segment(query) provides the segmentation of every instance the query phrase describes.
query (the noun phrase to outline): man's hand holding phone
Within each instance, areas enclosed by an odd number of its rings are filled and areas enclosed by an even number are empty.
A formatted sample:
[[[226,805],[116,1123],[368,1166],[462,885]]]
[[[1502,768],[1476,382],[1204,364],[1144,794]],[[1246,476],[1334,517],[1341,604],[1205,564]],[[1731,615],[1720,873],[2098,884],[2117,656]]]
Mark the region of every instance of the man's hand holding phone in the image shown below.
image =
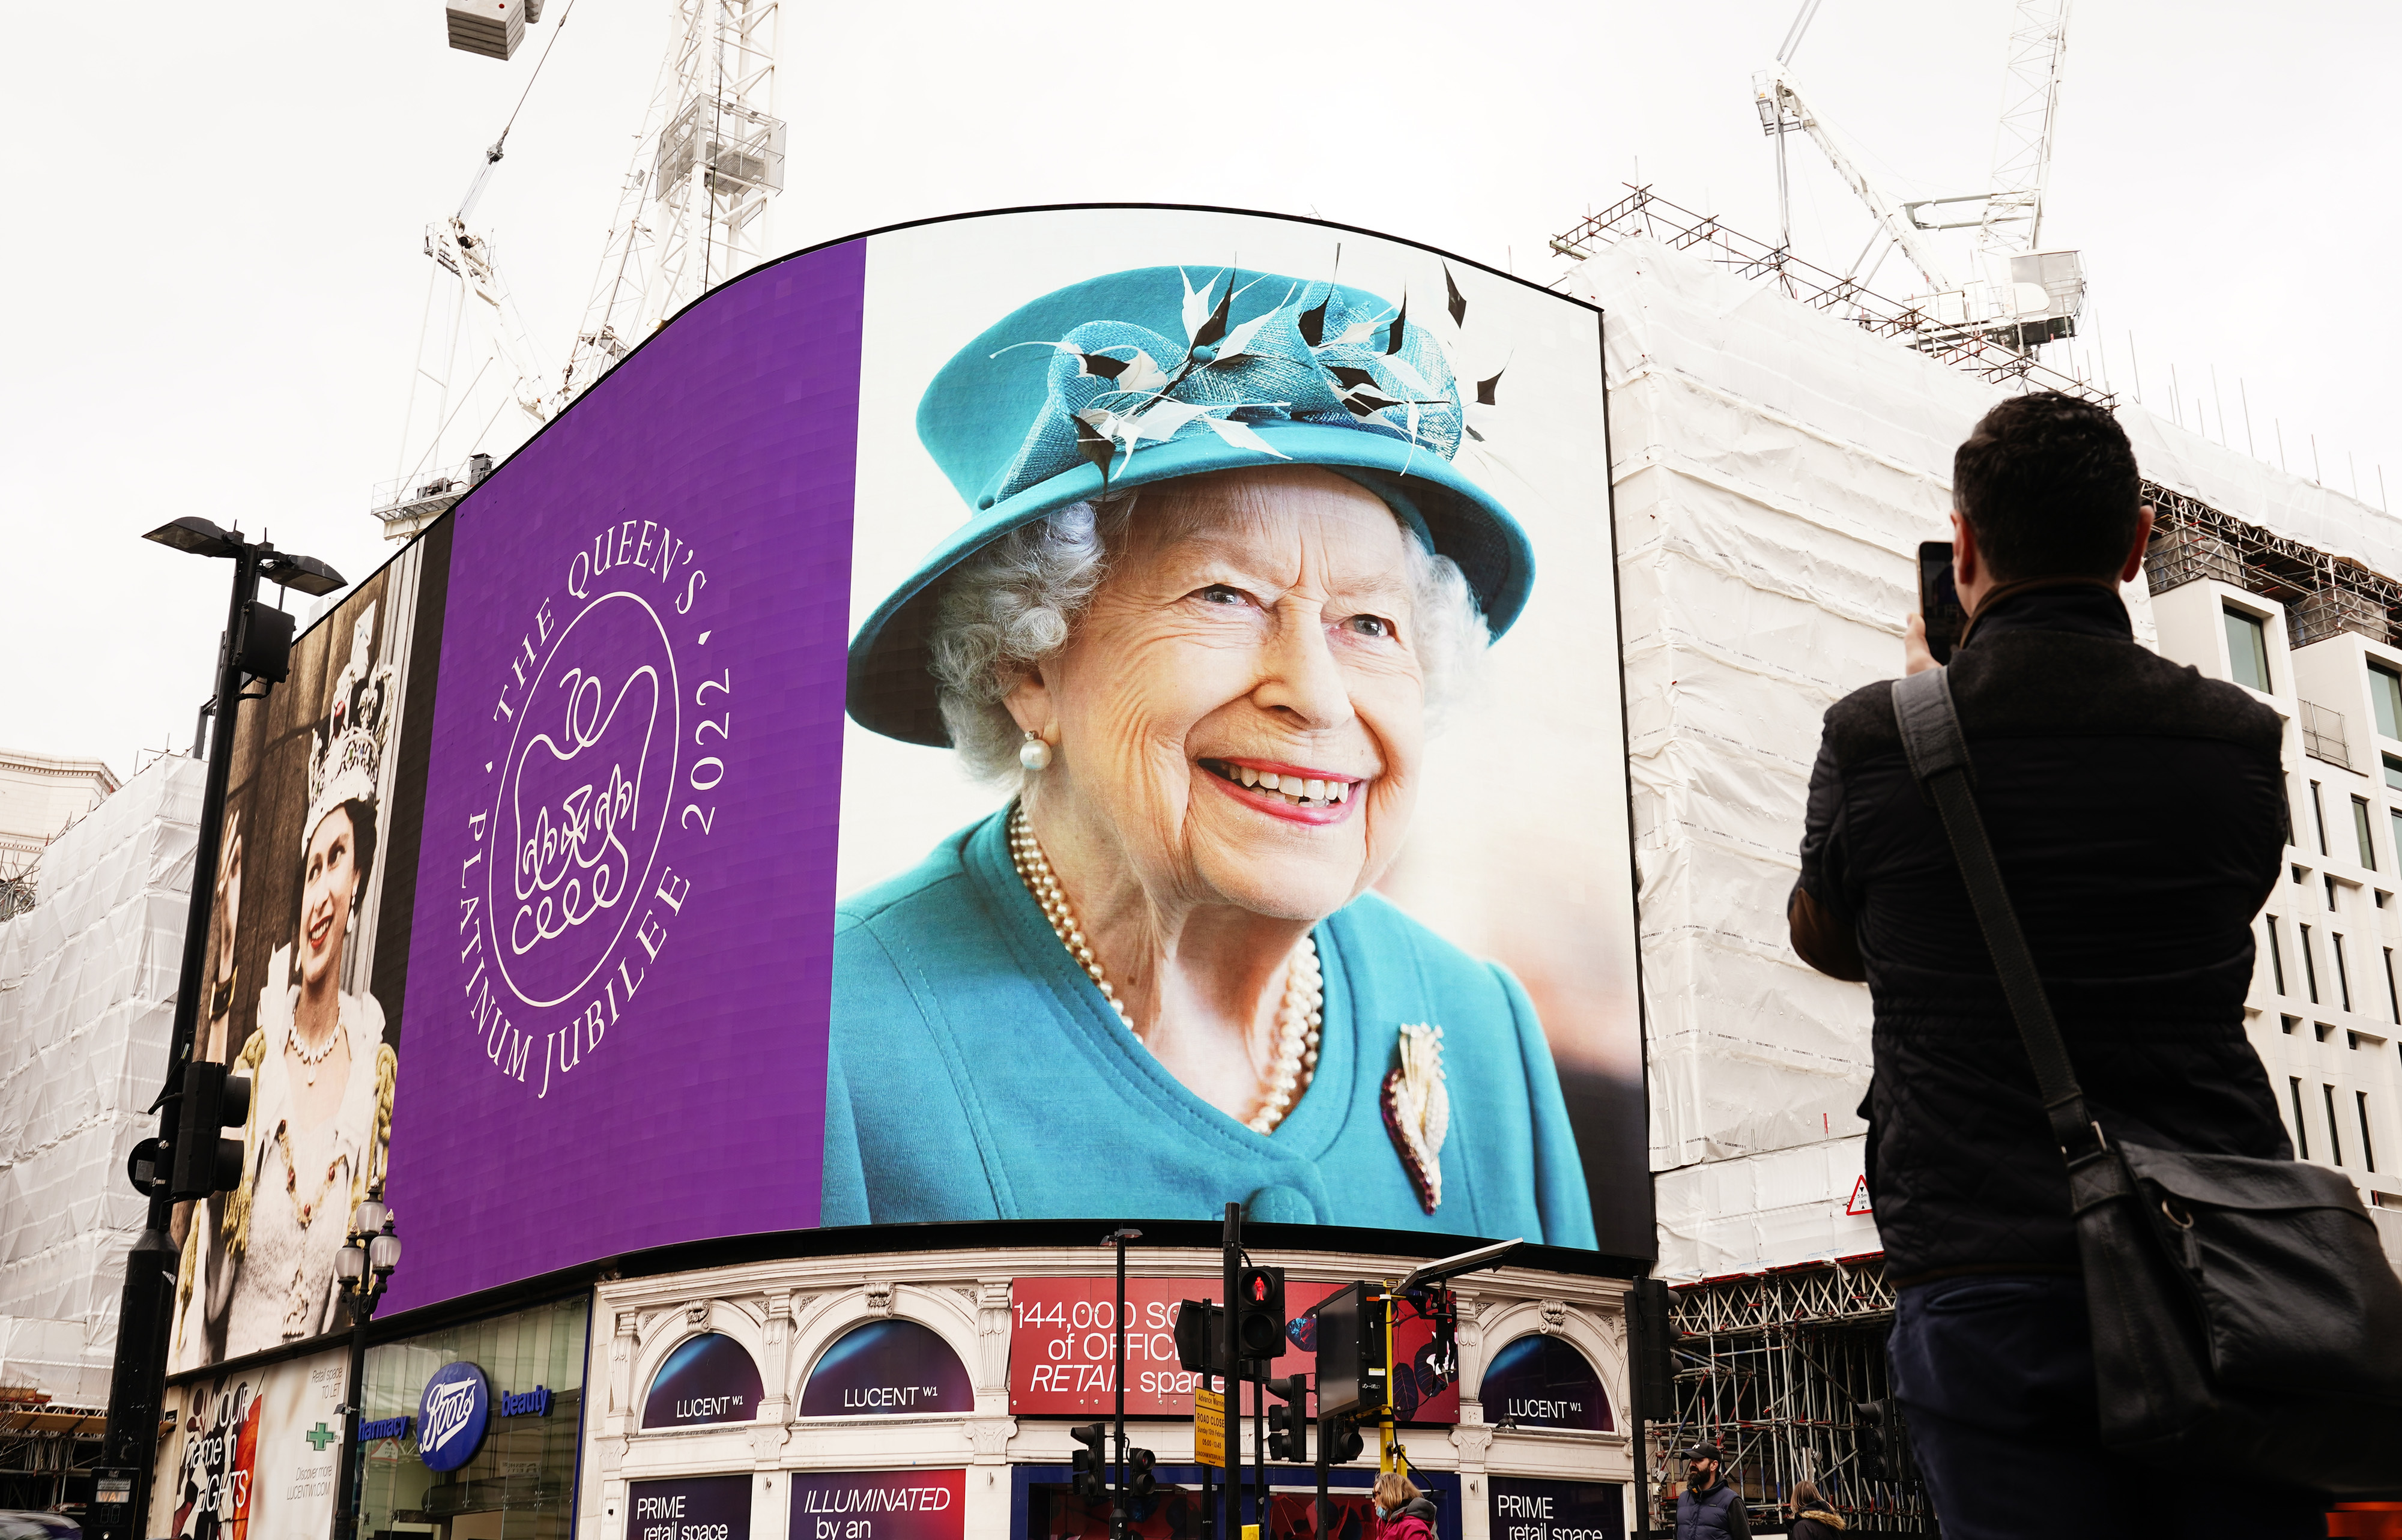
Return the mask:
[[[1927,645],[1926,626],[1923,614],[1913,612],[1909,618],[1905,632],[1905,675],[1913,675],[1940,666],[1933,656]]]
[[[1965,629],[1968,618],[1954,584],[1953,543],[1948,542],[1922,542],[1918,547],[1918,610],[1910,619],[1905,634],[1905,672],[1912,674],[1947,664]]]

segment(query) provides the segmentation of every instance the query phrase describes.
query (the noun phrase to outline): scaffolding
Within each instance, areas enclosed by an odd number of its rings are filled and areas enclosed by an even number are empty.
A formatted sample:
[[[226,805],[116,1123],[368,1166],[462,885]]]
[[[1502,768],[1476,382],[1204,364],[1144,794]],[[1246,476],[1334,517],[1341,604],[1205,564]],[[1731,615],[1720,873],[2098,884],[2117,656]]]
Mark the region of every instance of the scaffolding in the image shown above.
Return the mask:
[[[2145,564],[2154,596],[2199,578],[2211,578],[2284,605],[2293,647],[2299,648],[2349,631],[2384,644],[2402,644],[2402,584],[2352,560],[2330,555],[2225,513],[2197,499],[2146,481],[2141,495],[2155,510],[2155,529]]]
[[[1880,1253],[1696,1283],[1671,1289],[1676,1420],[1650,1424],[1646,1441],[1655,1464],[1646,1490],[1655,1498],[1683,1471],[1673,1451],[1701,1441],[1722,1449],[1728,1479],[1742,1492],[1756,1528],[1780,1522],[1794,1482],[1811,1478],[1857,1533],[1932,1533],[1934,1520],[1892,1400],[1884,1338],[1893,1317],[1894,1297]],[[1673,1511],[1652,1515],[1654,1526],[1673,1522]]]
[[[101,1408],[54,1404],[48,1396],[23,1386],[0,1389],[0,1509],[80,1511],[92,1498],[93,1474],[99,1459],[107,1413]]]
[[[1971,321],[1958,306],[1958,292],[1902,301],[1877,295],[1853,277],[1837,274],[1794,256],[1788,248],[1761,241],[1727,227],[1713,215],[1696,213],[1655,195],[1649,186],[1629,185],[1631,195],[1551,240],[1552,251],[1580,262],[1625,239],[1647,238],[1709,261],[1748,280],[1769,282],[1788,296],[1994,382],[2018,381],[2030,391],[2054,391],[2114,406],[2114,392],[2038,362],[2030,350],[2075,333],[2072,322],[2061,317],[2018,322]]]

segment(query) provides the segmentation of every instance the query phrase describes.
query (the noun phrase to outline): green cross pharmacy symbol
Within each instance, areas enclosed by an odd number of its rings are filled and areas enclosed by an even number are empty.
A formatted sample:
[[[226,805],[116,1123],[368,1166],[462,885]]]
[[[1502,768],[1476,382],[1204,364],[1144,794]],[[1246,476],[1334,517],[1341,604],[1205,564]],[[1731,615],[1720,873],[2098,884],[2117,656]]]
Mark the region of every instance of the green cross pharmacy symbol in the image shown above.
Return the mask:
[[[325,1447],[338,1436],[328,1428],[322,1420],[314,1427],[304,1434],[304,1437],[310,1442],[314,1451],[323,1452]]]

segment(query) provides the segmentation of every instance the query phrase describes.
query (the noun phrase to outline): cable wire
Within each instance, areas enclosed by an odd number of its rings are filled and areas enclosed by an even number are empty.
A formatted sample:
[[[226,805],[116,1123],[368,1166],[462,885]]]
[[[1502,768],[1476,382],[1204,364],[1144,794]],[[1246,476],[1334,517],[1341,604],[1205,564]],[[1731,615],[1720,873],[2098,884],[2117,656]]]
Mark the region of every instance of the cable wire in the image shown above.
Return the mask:
[[[550,52],[555,46],[573,11],[574,0],[568,0],[539,59],[526,89],[513,111],[493,148],[493,158],[499,158],[498,153],[531,92]]]

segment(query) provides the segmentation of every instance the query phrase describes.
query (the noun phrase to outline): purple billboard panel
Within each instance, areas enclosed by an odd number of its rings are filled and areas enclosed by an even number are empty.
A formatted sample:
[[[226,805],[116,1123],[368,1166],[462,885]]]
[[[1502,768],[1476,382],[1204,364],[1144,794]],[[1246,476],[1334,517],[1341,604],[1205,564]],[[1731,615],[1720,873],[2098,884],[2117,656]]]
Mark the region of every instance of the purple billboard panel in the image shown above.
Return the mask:
[[[848,1473],[794,1473],[792,1477],[791,1540],[962,1540],[964,1474],[963,1469]]]
[[[698,1237],[808,1227],[818,1223],[826,1065],[821,1026],[828,1006],[864,246],[855,242],[797,258],[706,296],[489,478],[457,519],[426,787],[406,1036],[415,1054],[394,1108],[391,1194],[417,1233],[458,1236],[462,1244],[421,1248],[393,1281],[394,1308],[426,1303],[606,1255]],[[610,1200],[593,1203],[592,1175],[606,1172]]]
[[[808,1380],[798,1413],[806,1417],[973,1411],[973,1385],[957,1354],[939,1334],[916,1321],[894,1319],[866,1324],[845,1334],[821,1356]]]
[[[750,1353],[735,1339],[721,1333],[708,1333],[688,1340],[672,1352],[655,1377],[643,1408],[642,1427],[651,1429],[748,1422],[757,1415],[763,1393],[763,1379]]]
[[[627,1540],[749,1540],[751,1526],[751,1481],[747,1476],[734,1475],[660,1480],[629,1482]]]

